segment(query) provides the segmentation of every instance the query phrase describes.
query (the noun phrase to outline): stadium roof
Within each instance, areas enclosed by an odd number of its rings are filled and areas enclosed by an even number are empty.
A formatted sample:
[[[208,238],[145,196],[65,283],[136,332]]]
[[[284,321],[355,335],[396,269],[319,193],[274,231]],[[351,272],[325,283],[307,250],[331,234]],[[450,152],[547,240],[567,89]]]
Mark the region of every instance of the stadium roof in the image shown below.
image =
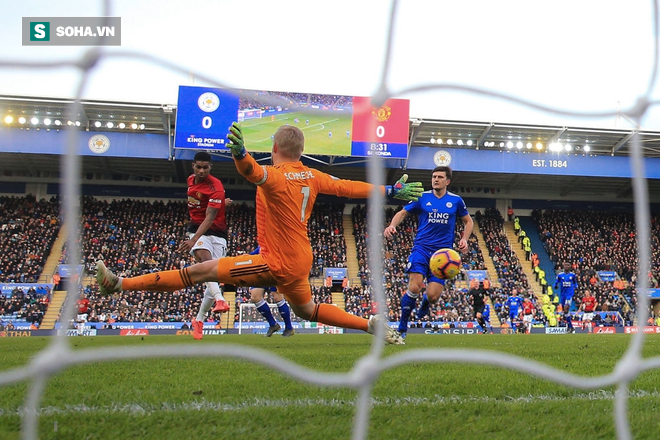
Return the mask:
[[[634,133],[638,133],[644,157],[660,157],[660,132],[644,130],[595,128],[516,124],[491,122],[414,119],[410,121],[410,145],[449,148],[466,148],[487,150],[536,149],[539,143],[544,150],[552,144],[564,146],[569,143],[574,154],[620,156],[628,155]],[[62,121],[59,129],[68,129],[68,120],[88,131],[108,130],[106,123],[114,123],[113,131],[131,132],[131,124],[135,123],[138,131],[152,133],[173,133],[177,106],[162,104],[152,104],[82,100],[79,113],[71,114],[73,101],[65,99],[10,96],[0,96],[0,124],[7,125],[4,120],[8,114],[14,117],[13,126],[17,126],[18,116],[27,118],[26,126],[47,128],[42,123],[46,117],[51,119],[50,129],[55,128],[55,119]],[[630,179],[564,176],[530,175],[461,172],[454,178],[454,183],[469,187],[496,188],[513,197],[520,187],[529,192],[542,192],[549,197],[582,197],[582,193],[597,196],[630,199],[632,195]],[[124,158],[84,157],[83,161],[84,173],[99,173],[108,177],[123,175],[122,179],[145,180],[156,179],[183,183],[191,168],[185,161],[141,160]],[[0,170],[5,176],[46,177],[59,175],[59,156],[12,154],[4,153],[0,159]],[[350,166],[328,157],[318,157],[321,163],[315,163],[316,167],[342,178],[365,179],[365,167],[359,163]],[[238,177],[232,163],[214,165],[214,172],[224,176]],[[406,170],[410,177],[425,182],[429,180],[428,170]],[[660,182],[651,180],[648,185],[651,195],[660,194]],[[39,119],[38,125],[32,126],[29,121],[33,116]],[[127,125],[122,130],[117,127],[122,122]],[[98,120],[100,127],[95,126]]]
[[[515,145],[519,140],[526,149],[529,142],[535,150],[538,143],[546,150],[553,143],[570,144],[574,152],[598,155],[627,155],[633,134],[639,134],[644,156],[649,157],[660,157],[660,131],[624,129],[612,129],[489,122],[412,119],[410,126],[410,144],[414,146],[440,146],[444,148],[505,149],[510,141]],[[167,133],[173,131],[176,117],[176,106],[165,104],[148,104],[83,100],[80,113],[70,114],[73,101],[64,99],[9,96],[0,96],[0,116],[4,119],[8,115],[15,116],[13,125],[18,125],[17,120],[21,115],[29,120],[33,117],[38,117],[43,128],[43,118],[62,121],[62,128],[67,128],[67,121],[78,121],[81,127],[89,131],[101,130],[106,131],[108,121],[114,124],[113,131],[122,122],[128,126],[124,130],[130,130],[130,124],[145,125],[140,131],[152,133]],[[590,150],[584,151],[586,145]],[[100,127],[94,125],[98,122]]]

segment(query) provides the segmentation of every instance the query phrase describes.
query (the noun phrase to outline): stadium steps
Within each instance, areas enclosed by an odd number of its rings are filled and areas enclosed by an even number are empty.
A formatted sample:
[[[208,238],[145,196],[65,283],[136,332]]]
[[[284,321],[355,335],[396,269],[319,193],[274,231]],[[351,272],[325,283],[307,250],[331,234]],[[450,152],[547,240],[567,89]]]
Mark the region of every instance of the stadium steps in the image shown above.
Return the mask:
[[[484,257],[484,264],[488,273],[488,277],[491,282],[491,288],[496,287],[501,287],[497,271],[493,263],[492,258],[488,257]],[[485,301],[490,307],[490,323],[492,328],[500,328],[501,323],[493,305],[490,295],[485,297]],[[483,255],[484,251],[488,254],[488,250],[484,236],[479,227],[478,222],[474,222],[473,227],[473,232],[476,236]]]
[[[343,291],[339,292],[333,291],[332,293],[331,291],[332,297],[332,303],[343,310],[345,310],[345,301]]]
[[[346,245],[347,258],[346,261],[348,272],[348,276],[352,286],[357,285],[361,282],[358,277],[359,271],[359,266],[353,225],[352,214],[343,214],[343,232]]]
[[[501,323],[498,316],[497,312],[496,312],[491,299],[490,300],[490,296],[486,296],[486,303],[489,304],[490,308],[490,319],[491,327],[497,327],[497,328],[501,327]]]
[[[522,216],[518,218],[521,229],[525,231],[531,242],[532,251],[536,253],[539,259],[540,268],[545,271],[546,276],[546,280],[555,280],[556,274],[554,264],[551,260],[543,243],[540,238],[539,231],[533,219],[527,216]]]
[[[491,257],[484,257],[484,261],[492,287],[501,287],[501,286],[497,272]],[[482,253],[488,253],[488,249],[485,243],[486,243],[485,239],[481,231],[477,222],[474,221],[473,232],[476,236],[478,240],[479,245],[482,250]]]
[[[52,283],[52,276],[56,270],[61,258],[64,245],[66,241],[66,234],[65,227],[61,226],[57,237],[45,262],[44,267],[38,280],[38,283]]]
[[[40,330],[50,330],[54,329],[55,324],[60,314],[62,307],[67,295],[67,291],[63,291],[54,291],[47,310],[40,326]]]
[[[542,285],[536,281],[536,277],[530,263],[526,260],[524,251],[521,244],[518,241],[518,237],[515,233],[514,226],[514,222],[504,221],[504,227],[505,233],[510,243],[511,250],[513,251],[520,261],[523,271],[527,278],[529,284],[537,299],[537,300],[541,300],[543,293]]]

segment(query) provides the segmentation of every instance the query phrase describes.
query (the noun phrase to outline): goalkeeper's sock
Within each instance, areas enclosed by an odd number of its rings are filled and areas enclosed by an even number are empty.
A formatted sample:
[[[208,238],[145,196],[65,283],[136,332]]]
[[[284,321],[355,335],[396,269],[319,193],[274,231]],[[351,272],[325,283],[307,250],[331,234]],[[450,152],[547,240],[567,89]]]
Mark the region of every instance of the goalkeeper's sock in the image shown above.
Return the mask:
[[[281,317],[285,324],[285,329],[292,329],[291,317],[290,313],[290,309],[286,300],[283,299],[277,303],[278,309],[279,312]]]
[[[170,292],[192,286],[196,283],[190,278],[188,267],[182,269],[157,272],[130,278],[122,278],[121,285],[122,290],[137,291],[142,290],[162,292]]]
[[[329,304],[317,304],[313,314],[309,321],[312,322],[317,322],[332,326],[361,330],[367,333],[368,324],[368,320],[349,313],[336,306]]]
[[[430,306],[430,303],[426,294],[424,294],[423,297],[422,301],[417,313],[417,319],[420,320],[428,314]]]
[[[413,309],[416,305],[418,294],[412,294],[409,290],[401,297],[401,315],[398,330],[401,333],[407,332],[408,328],[408,323],[411,313]]]
[[[273,316],[269,306],[267,302],[263,299],[258,302],[255,305],[257,309],[268,322],[271,327],[277,324]]]

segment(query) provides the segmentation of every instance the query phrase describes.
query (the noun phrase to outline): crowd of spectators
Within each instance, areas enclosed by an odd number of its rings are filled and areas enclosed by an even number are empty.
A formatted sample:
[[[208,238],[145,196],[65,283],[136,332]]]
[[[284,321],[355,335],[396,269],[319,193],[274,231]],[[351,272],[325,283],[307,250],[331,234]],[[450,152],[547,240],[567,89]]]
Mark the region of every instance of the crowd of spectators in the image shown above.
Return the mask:
[[[133,276],[157,270],[178,269],[193,262],[191,257],[176,250],[185,235],[188,213],[185,201],[103,200],[84,196],[82,206],[81,261],[88,274],[94,274],[95,261],[102,258],[110,268],[125,276]],[[590,286],[598,301],[600,311],[619,311],[625,318],[636,305],[637,266],[635,225],[632,214],[551,210],[532,212],[549,255],[557,268],[566,260],[571,263],[581,286]],[[57,198],[37,201],[33,196],[0,197],[0,243],[3,253],[0,263],[0,282],[36,282],[59,230],[59,203]],[[89,321],[189,321],[197,310],[203,293],[201,286],[172,293],[140,292],[109,298],[98,297],[95,285],[85,286],[85,294],[92,300]],[[485,238],[488,254],[495,265],[501,287],[491,287],[490,294],[496,313],[503,318],[507,312],[504,303],[514,289],[523,296],[531,296],[529,282],[503,231],[503,218],[496,209],[487,209],[474,215]],[[319,204],[314,207],[308,231],[314,254],[314,261],[310,276],[320,277],[324,267],[346,267],[347,256],[343,225],[343,204]],[[409,217],[398,227],[398,234],[383,243],[383,277],[378,281],[384,288],[390,321],[399,320],[401,296],[407,288],[408,278],[405,271],[416,230],[415,217]],[[373,294],[373,281],[368,256],[367,206],[358,205],[351,210],[357,249],[360,283],[344,289],[347,311],[366,317],[377,310]],[[257,247],[254,204],[234,202],[227,210],[229,256],[249,253]],[[471,299],[464,289],[457,289],[454,282],[448,282],[441,300],[431,311],[431,320],[449,322],[472,320]],[[48,301],[28,293],[3,300],[3,314],[40,323]],[[652,265],[649,277],[650,287],[660,287],[660,220],[655,215],[652,219]],[[481,249],[474,234],[469,240],[470,251],[463,258],[463,272],[457,279],[464,279],[465,270],[485,268]],[[622,289],[599,280],[596,273],[601,270],[614,271],[626,283]],[[315,287],[314,294],[316,302],[331,302],[330,287]],[[385,210],[385,223],[389,222],[398,209],[390,207]],[[69,263],[66,248],[61,262]],[[245,301],[245,296],[237,293],[237,301]],[[458,222],[457,237],[463,225]],[[580,293],[576,299],[579,307]]]
[[[228,251],[228,255],[237,255],[248,254],[254,251],[258,246],[256,234],[256,211],[254,206],[243,203],[238,203],[234,202],[227,207],[226,216],[228,227],[228,237],[227,241]]]
[[[316,204],[308,223],[308,234],[314,255],[314,259],[310,275],[312,277],[318,277],[323,276],[323,267],[345,267],[347,255],[346,248],[346,243],[344,238],[343,217],[344,204]]]
[[[43,294],[39,294],[34,287],[25,291],[20,288],[16,288],[7,296],[0,296],[0,323],[17,322],[30,322],[35,328],[40,325],[47,310],[50,299],[50,293]]]
[[[589,287],[595,295],[601,311],[618,311],[625,315],[629,309],[636,310],[637,294],[636,290],[638,265],[635,221],[632,213],[554,210],[536,211],[531,213],[539,231],[539,236],[557,271],[561,270],[561,265],[565,262],[570,263],[573,271],[578,277],[579,290],[578,301],[584,288]],[[652,249],[651,268],[649,275],[649,286],[653,288],[660,287],[658,281],[660,274],[660,223],[658,215],[654,215],[651,224],[651,245]],[[598,271],[611,271],[616,273],[618,279],[614,282],[601,280],[598,276]]]
[[[0,282],[11,283],[22,283],[37,282],[41,274],[45,262],[58,235],[60,227],[59,211],[60,207],[58,199],[54,197],[48,200],[42,199],[38,201],[32,194],[20,197],[8,196],[0,196]]]
[[[325,107],[350,107],[352,104],[352,97],[340,95],[332,95],[284,92],[256,91],[244,91],[239,100],[239,110],[250,110],[255,109],[268,110],[278,108],[295,108],[299,106],[303,106],[315,105]]]
[[[182,202],[170,202],[135,200],[129,199],[108,201],[85,196],[82,207],[81,248],[81,262],[88,274],[95,274],[95,262],[101,258],[109,268],[122,276],[136,276],[156,270],[169,270],[183,267],[191,262],[190,255],[184,255],[177,251],[178,242],[185,236],[188,214],[186,204]],[[70,263],[66,249],[62,258],[63,262]]]
[[[400,299],[407,289],[408,281],[406,270],[408,257],[411,251],[417,227],[415,216],[408,216],[397,228],[398,233],[383,242],[383,271],[382,284],[385,295],[388,316],[390,321],[398,321],[400,317]],[[344,290],[347,311],[362,316],[367,316],[378,309],[373,294],[372,274],[370,269],[368,256],[369,236],[367,228],[367,210],[365,206],[358,205],[352,209],[352,216],[361,284]],[[473,317],[471,301],[465,290],[456,288],[455,279],[446,282],[444,291],[440,299],[430,310],[429,321],[456,323],[463,321],[472,321]],[[463,268],[457,279],[466,279],[465,270],[485,270],[484,258],[475,234],[468,239],[469,250],[463,257]],[[389,223],[398,210],[389,206],[385,211],[385,224]],[[459,222],[456,228],[456,241],[461,236],[463,225]]]
[[[108,201],[87,197],[83,203],[81,252],[83,264],[88,274],[95,274],[95,261],[102,258],[108,266],[122,276],[134,276],[158,270],[178,269],[194,262],[190,256],[177,251],[177,246],[185,235],[188,214],[185,202],[156,202],[133,200]],[[99,296],[97,285],[85,286],[85,294],[90,300],[89,322],[138,321],[156,322],[175,321],[190,321],[199,308],[204,289],[199,286],[171,293],[151,292],[133,292],[106,298]],[[346,262],[346,247],[343,235],[342,213],[343,204],[317,204],[310,219],[309,233],[313,246],[315,264],[310,275],[321,274],[323,267],[343,267]],[[252,252],[257,246],[255,209],[253,205],[234,202],[226,210],[228,229],[228,255],[238,255]],[[330,288],[314,292],[315,301],[331,302]],[[65,251],[62,262],[69,262]]]
[[[90,301],[87,321],[91,323],[100,323],[111,325],[116,322],[190,322],[196,315],[202,300],[204,287],[201,285],[169,293],[144,291],[130,292],[129,291],[109,296],[100,296],[97,284],[92,284],[85,287],[83,293],[86,298]]]

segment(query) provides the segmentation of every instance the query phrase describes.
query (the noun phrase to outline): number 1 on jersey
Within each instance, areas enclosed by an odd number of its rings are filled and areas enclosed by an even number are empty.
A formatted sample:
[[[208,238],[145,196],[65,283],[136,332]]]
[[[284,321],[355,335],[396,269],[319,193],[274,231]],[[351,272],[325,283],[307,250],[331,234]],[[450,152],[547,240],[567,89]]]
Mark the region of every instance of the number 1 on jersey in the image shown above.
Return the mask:
[[[301,222],[304,222],[305,217],[305,213],[309,198],[310,194],[310,188],[307,186],[301,188],[301,193],[303,194],[303,198],[301,212]]]

